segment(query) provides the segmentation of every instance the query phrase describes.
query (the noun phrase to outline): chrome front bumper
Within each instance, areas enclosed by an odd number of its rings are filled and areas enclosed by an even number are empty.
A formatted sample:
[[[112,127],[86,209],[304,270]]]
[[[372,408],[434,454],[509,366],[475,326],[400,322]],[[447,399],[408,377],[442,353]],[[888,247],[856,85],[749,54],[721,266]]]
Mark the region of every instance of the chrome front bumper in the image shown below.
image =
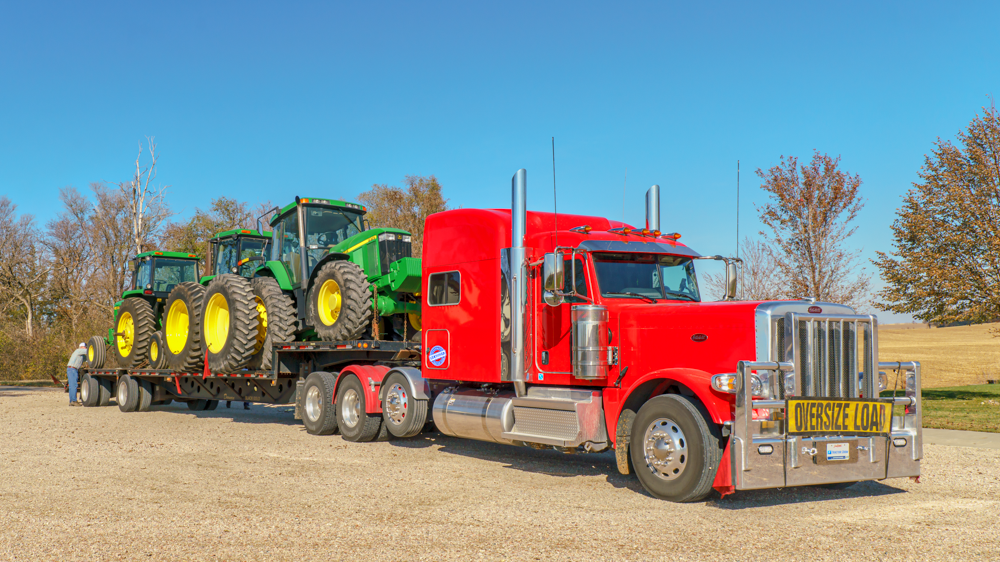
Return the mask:
[[[784,424],[786,402],[782,400],[753,400],[750,391],[750,371],[788,372],[793,370],[792,363],[756,362],[740,361],[737,374],[735,418],[731,427],[730,456],[734,487],[738,490],[758,489],[919,476],[922,456],[922,424],[920,394],[920,366],[918,362],[898,363],[879,363],[879,369],[899,371],[905,376],[904,395],[893,399],[893,414],[889,435],[861,436],[856,435],[812,436],[788,435]],[[826,461],[827,446],[833,446],[845,451],[845,444],[850,453],[849,459],[841,461]],[[771,419],[755,419],[754,410],[772,412]]]

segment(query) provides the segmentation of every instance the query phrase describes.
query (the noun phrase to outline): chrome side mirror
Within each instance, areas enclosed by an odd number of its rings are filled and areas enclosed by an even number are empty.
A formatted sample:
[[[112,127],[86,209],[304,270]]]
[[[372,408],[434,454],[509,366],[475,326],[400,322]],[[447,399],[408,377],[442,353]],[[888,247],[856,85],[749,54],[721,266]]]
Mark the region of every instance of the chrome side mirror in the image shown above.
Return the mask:
[[[735,298],[737,293],[738,273],[737,265],[733,262],[729,262],[726,267],[726,291],[725,300],[731,300]]]
[[[560,292],[564,286],[564,266],[563,259],[557,253],[548,253],[544,255],[543,268],[543,285],[544,291],[543,300],[550,306],[557,306],[563,303],[563,298]]]

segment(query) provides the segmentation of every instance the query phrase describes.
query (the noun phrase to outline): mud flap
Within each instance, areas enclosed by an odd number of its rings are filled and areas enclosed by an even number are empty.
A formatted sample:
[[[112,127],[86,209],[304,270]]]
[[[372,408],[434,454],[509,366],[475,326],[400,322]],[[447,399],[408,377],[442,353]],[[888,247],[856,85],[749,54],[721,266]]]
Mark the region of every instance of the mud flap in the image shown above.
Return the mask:
[[[629,409],[623,409],[619,417],[616,430],[615,450],[617,469],[623,475],[628,475],[634,472],[631,468],[631,462],[629,452],[629,446],[631,435],[631,429],[636,413]]]
[[[720,493],[721,496],[724,497],[735,492],[735,487],[733,483],[731,455],[730,452],[731,438],[727,443],[717,471],[716,477],[713,483],[713,488]]]

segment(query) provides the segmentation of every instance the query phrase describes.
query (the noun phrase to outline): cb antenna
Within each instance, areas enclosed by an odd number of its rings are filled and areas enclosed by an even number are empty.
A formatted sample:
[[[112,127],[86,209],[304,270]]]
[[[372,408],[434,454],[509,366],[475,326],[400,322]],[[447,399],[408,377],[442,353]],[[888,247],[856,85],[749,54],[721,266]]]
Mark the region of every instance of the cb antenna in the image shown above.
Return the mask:
[[[740,173],[740,162],[738,159],[737,172],[737,182],[736,205],[736,257],[739,258],[739,195]]]
[[[553,178],[553,191],[554,213],[553,217],[554,223],[554,229],[555,245],[558,246],[557,210],[556,183],[555,152],[554,141],[554,135],[552,138],[552,156]]]

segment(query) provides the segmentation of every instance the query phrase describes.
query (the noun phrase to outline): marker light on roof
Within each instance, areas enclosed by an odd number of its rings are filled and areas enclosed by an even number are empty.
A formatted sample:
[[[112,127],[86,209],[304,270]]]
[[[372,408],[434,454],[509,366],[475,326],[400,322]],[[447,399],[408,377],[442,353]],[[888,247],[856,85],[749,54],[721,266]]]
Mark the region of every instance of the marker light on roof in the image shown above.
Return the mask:
[[[250,230],[242,230],[239,232],[244,233],[250,234]]]
[[[629,228],[626,227],[622,229],[622,232],[627,235],[628,234],[629,234],[633,231]]]
[[[161,252],[154,252],[154,255],[163,255],[163,253]]]
[[[659,237],[661,235],[661,231],[657,230],[656,229],[653,233],[653,234],[655,237]]]
[[[649,235],[650,233],[651,232],[647,229],[644,229],[641,231],[643,235]]]

